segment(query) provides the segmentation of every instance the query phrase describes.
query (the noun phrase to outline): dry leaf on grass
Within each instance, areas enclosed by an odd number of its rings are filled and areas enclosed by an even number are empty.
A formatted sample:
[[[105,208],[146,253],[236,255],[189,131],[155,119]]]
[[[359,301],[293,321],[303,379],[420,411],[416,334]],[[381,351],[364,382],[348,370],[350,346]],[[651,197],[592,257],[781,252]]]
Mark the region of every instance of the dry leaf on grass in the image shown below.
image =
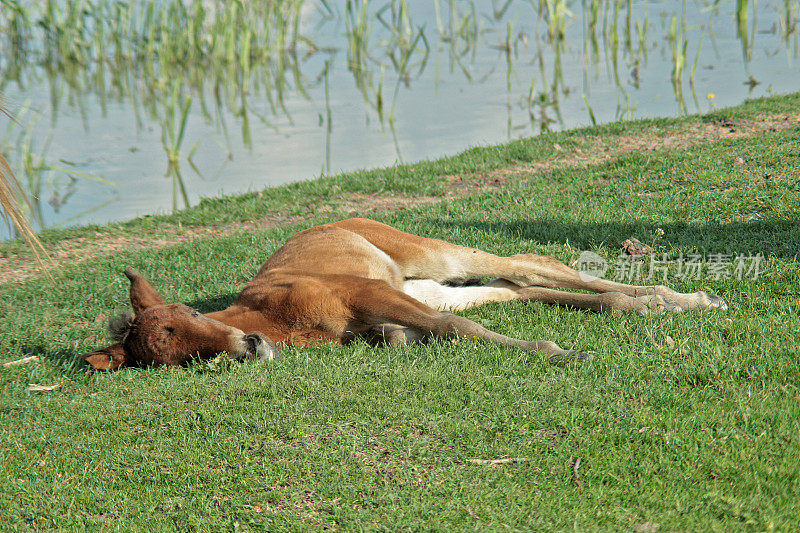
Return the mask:
[[[638,533],[655,533],[660,529],[660,524],[648,521],[634,526],[634,530]]]
[[[41,359],[37,356],[29,356],[21,359],[9,362],[4,363],[3,365],[5,368],[37,362]]]
[[[519,458],[510,458],[488,459],[471,458],[467,460],[472,464],[494,466],[510,463],[518,462],[529,461],[530,459],[526,457],[521,457]]]
[[[28,392],[32,392],[47,391],[47,392],[52,391],[60,387],[60,384],[51,385],[29,384],[28,388],[26,389]]]
[[[577,457],[574,464],[573,469],[573,475],[572,480],[578,487],[582,486],[578,472],[579,467],[580,469],[581,462],[581,458]]]
[[[634,237],[630,237],[630,238],[622,242],[621,245],[627,254],[632,256],[645,254],[652,253],[654,250]]]

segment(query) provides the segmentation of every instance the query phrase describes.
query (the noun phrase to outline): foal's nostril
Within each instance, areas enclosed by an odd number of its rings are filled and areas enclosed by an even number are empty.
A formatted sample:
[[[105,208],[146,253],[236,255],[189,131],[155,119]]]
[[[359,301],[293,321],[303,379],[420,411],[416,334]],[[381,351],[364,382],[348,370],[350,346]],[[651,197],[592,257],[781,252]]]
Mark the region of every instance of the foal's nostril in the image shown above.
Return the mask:
[[[258,347],[263,341],[258,334],[247,334],[244,338],[247,343],[249,355],[255,356],[258,350]]]
[[[259,333],[252,334],[247,334],[244,338],[248,346],[247,353],[247,358],[262,361],[271,361],[275,359],[279,356],[279,352],[276,346],[266,337]]]

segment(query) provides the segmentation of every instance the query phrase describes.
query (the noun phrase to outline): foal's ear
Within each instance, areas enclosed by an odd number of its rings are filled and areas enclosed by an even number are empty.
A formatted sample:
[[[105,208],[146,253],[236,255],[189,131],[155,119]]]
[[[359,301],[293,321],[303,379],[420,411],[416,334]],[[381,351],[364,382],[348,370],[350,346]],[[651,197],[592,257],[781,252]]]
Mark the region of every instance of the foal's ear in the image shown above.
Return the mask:
[[[129,355],[121,344],[118,343],[99,350],[84,354],[83,359],[97,370],[115,370],[127,365],[129,359]]]
[[[164,304],[163,299],[147,280],[141,276],[138,272],[130,269],[125,269],[124,273],[130,281],[130,298],[134,313],[138,315],[142,311],[151,306]]]

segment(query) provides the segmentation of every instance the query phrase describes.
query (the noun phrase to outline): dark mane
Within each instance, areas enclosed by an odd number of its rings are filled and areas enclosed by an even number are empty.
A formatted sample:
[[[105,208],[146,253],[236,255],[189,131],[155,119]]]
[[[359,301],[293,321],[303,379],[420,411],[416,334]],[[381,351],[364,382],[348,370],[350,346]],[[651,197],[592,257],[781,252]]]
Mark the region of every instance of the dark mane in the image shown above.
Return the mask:
[[[130,332],[131,327],[133,320],[133,314],[126,312],[109,319],[108,327],[112,337],[115,342],[124,343],[125,340]]]

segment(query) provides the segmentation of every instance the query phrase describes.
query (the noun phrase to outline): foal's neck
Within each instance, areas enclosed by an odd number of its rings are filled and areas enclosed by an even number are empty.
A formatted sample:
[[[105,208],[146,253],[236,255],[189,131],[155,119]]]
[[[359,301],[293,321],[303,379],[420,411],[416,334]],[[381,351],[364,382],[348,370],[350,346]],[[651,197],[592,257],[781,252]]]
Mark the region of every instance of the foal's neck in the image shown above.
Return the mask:
[[[214,319],[227,325],[232,326],[241,330],[245,333],[250,333],[259,332],[267,336],[274,342],[285,340],[288,336],[286,331],[275,324],[270,322],[264,314],[258,311],[234,304],[226,309],[206,314],[207,317]]]

